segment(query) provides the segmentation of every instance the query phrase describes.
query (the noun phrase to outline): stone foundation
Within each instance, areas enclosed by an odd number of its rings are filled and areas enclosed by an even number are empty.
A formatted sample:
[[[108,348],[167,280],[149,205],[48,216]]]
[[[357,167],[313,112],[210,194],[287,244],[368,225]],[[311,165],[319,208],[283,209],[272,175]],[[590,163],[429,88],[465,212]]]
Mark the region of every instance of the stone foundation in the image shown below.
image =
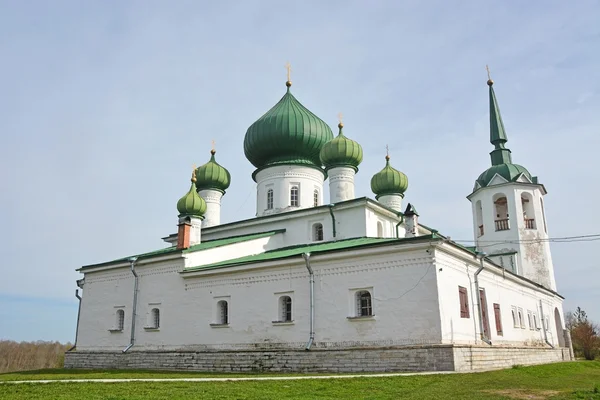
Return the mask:
[[[569,349],[460,346],[445,345],[366,349],[316,349],[309,351],[302,350],[234,351],[153,351],[105,352],[72,351],[65,354],[65,368],[102,369],[140,369],[224,372],[366,372],[417,371],[464,371],[502,368],[517,364],[526,365],[556,362],[570,360]]]

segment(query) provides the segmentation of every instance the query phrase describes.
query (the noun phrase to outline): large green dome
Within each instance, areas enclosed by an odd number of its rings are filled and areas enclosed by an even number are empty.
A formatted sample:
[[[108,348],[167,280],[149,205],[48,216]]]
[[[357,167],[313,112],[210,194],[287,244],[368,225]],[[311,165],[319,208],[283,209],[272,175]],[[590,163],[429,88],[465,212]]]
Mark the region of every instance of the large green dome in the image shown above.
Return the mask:
[[[517,180],[520,175],[523,174],[530,180],[532,180],[532,176],[526,168],[522,166],[517,164],[507,163],[502,164],[494,165],[485,171],[477,178],[477,182],[483,187],[487,186],[492,180],[495,175],[498,174],[509,182],[513,182]]]
[[[343,125],[340,121],[339,128],[339,135],[325,144],[321,150],[320,157],[322,164],[328,169],[339,167],[352,167],[356,172],[358,169],[358,165],[363,161],[363,150],[359,143],[346,137],[343,133]]]
[[[190,216],[198,217],[202,217],[206,211],[207,206],[205,200],[199,196],[197,192],[195,183],[196,179],[194,173],[192,176],[192,182],[189,190],[177,203],[177,209],[179,213],[179,217]]]
[[[321,163],[319,155],[322,147],[333,138],[333,134],[329,126],[301,104],[291,93],[288,85],[287,92],[278,103],[249,127],[246,133],[244,141],[244,151],[247,159],[258,169],[271,165],[284,164],[305,164],[321,168]]]
[[[405,174],[395,169],[390,165],[389,156],[386,156],[386,164],[383,169],[372,177],[371,182],[371,188],[377,199],[378,198],[383,195],[398,194],[403,196],[408,187],[408,179]]]
[[[231,178],[230,174],[227,169],[226,169],[216,162],[215,157],[215,151],[211,149],[211,158],[207,163],[197,168],[195,172],[196,180],[196,187],[198,191],[202,190],[211,189],[217,190],[223,192],[230,186]]]

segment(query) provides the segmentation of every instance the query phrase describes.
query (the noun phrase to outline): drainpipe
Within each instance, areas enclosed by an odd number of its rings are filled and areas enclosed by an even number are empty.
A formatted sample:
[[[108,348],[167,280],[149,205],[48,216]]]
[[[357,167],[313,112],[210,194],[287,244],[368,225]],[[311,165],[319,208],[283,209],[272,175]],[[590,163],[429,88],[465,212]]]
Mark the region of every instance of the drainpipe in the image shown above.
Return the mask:
[[[328,205],[330,214],[332,219],[333,231],[333,235],[334,241],[336,238],[336,222],[335,217],[333,212],[333,208],[335,204],[330,204]]]
[[[402,213],[400,216],[400,220],[396,225],[396,238],[399,238],[399,227],[404,221],[404,216]]]
[[[539,302],[540,306],[540,315],[543,333],[544,333],[544,339],[545,343],[549,345],[552,349],[553,348],[555,347],[548,341],[547,334],[547,329],[544,316],[543,309],[542,301],[540,298]]]
[[[478,312],[480,335],[481,340],[489,345],[492,345],[491,341],[485,337],[484,332],[483,317],[481,303],[481,297],[479,288],[478,275],[483,271],[484,267],[484,261],[486,254],[482,252],[477,254],[477,258],[479,258],[480,262],[480,266],[474,275],[475,290],[477,298]]]
[[[76,348],[78,335],[79,321],[80,317],[81,303],[82,298],[79,294],[79,289],[76,289],[75,295],[78,300],[78,312],[77,317],[76,330],[75,341],[73,345],[68,351],[71,351]]]
[[[310,253],[303,253],[302,256],[305,259],[306,267],[309,273],[310,295],[310,334],[309,339],[305,347],[305,350],[309,351],[314,341],[315,334],[314,329],[314,274],[310,264]]]
[[[131,271],[134,277],[134,286],[133,299],[132,314],[131,331],[130,342],[128,346],[121,352],[125,353],[134,345],[135,333],[135,327],[136,313],[137,303],[138,281],[138,276],[135,270],[135,264],[137,260],[137,257],[133,257],[129,258]]]

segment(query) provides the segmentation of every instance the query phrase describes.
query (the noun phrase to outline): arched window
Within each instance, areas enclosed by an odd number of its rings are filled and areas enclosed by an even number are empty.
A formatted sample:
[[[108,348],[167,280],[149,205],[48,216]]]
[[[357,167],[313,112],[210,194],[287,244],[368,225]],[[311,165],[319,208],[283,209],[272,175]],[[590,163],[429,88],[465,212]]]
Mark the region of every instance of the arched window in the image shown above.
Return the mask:
[[[116,311],[116,329],[120,331],[122,331],[124,328],[124,321],[125,315],[124,310],[120,309]]]
[[[484,235],[483,215],[482,208],[482,203],[481,201],[477,201],[476,206],[476,214],[477,232],[477,236],[479,237]]]
[[[299,190],[298,186],[292,186],[290,190],[290,206],[299,206]]]
[[[370,292],[366,290],[358,291],[356,294],[357,316],[373,316],[372,305],[372,300]]]
[[[521,309],[519,309],[518,312],[518,319],[519,325],[521,328],[525,328],[524,320],[523,318],[523,314]]]
[[[292,301],[291,297],[287,296],[281,296],[279,299],[279,308],[280,322],[291,322],[292,320]]]
[[[322,241],[323,239],[323,226],[321,223],[317,223],[313,225],[313,241]]]
[[[496,194],[493,198],[494,203],[495,219],[495,225],[496,231],[510,230],[509,222],[508,205],[506,196],[502,194]]]
[[[267,194],[267,209],[273,209],[274,198],[274,194],[273,189],[268,189]]]
[[[533,330],[534,328],[532,319],[532,315],[531,312],[528,312],[528,325],[530,330]]]
[[[315,189],[314,192],[313,196],[314,200],[314,207],[320,206],[319,205],[319,193],[317,189]]]
[[[383,225],[381,221],[378,221],[377,224],[377,237],[383,237]]]
[[[153,308],[151,311],[151,327],[155,329],[158,329],[160,326],[160,310],[157,308]]]
[[[544,205],[543,200],[544,199],[540,198],[540,202],[542,215],[543,220],[544,228],[545,233],[547,233],[546,217],[545,216]]]
[[[521,193],[521,200],[523,215],[523,220],[525,229],[536,229],[535,218],[534,220],[535,213],[534,215],[533,200],[531,194],[527,193]]]
[[[518,322],[516,310],[513,307],[512,312],[513,326],[515,327],[519,327],[519,323]]]
[[[220,324],[225,325],[229,323],[228,312],[228,302],[224,300],[222,300],[217,303],[217,312],[218,324]]]

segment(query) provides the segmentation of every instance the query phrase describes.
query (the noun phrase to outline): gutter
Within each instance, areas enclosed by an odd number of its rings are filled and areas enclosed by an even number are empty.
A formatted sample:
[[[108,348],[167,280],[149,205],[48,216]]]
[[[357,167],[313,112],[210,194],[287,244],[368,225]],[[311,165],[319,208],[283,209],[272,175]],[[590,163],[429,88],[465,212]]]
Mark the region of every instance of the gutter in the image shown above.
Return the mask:
[[[125,353],[134,345],[135,339],[135,324],[136,316],[137,300],[138,286],[139,278],[135,270],[135,264],[137,260],[137,257],[133,257],[129,258],[131,271],[134,277],[134,286],[133,299],[132,314],[131,331],[130,342],[128,346],[121,352]]]
[[[476,256],[480,259],[480,265],[479,269],[475,272],[474,276],[475,290],[477,298],[478,314],[479,323],[480,335],[481,340],[489,345],[492,345],[491,341],[485,337],[484,331],[482,310],[481,303],[481,297],[479,288],[478,275],[483,271],[484,267],[484,263],[486,254],[484,253],[480,253]]]
[[[303,253],[302,256],[305,259],[306,267],[309,273],[310,297],[310,334],[309,339],[305,347],[305,350],[309,351],[314,341],[315,336],[314,327],[314,319],[315,315],[314,310],[314,274],[310,264],[310,253]]]
[[[66,351],[71,351],[75,349],[76,348],[78,335],[79,325],[81,306],[81,302],[82,298],[79,294],[79,289],[77,289],[76,288],[75,295],[78,300],[78,310],[76,326],[76,330],[75,341],[72,347]]]
[[[333,212],[333,208],[335,204],[330,204],[328,205],[330,214],[332,219],[333,230],[332,231],[334,240],[336,240],[336,222],[335,217]]]
[[[396,238],[400,239],[399,234],[399,227],[404,221],[404,214],[401,214],[400,216],[400,220],[396,225]]]
[[[544,340],[546,344],[548,344],[551,348],[555,348],[554,347],[548,340],[547,335],[547,330],[548,328],[545,323],[545,319],[544,317],[542,300],[540,298],[539,302],[540,306],[540,318],[541,320],[542,328],[544,335]],[[549,320],[548,323],[549,325]]]

